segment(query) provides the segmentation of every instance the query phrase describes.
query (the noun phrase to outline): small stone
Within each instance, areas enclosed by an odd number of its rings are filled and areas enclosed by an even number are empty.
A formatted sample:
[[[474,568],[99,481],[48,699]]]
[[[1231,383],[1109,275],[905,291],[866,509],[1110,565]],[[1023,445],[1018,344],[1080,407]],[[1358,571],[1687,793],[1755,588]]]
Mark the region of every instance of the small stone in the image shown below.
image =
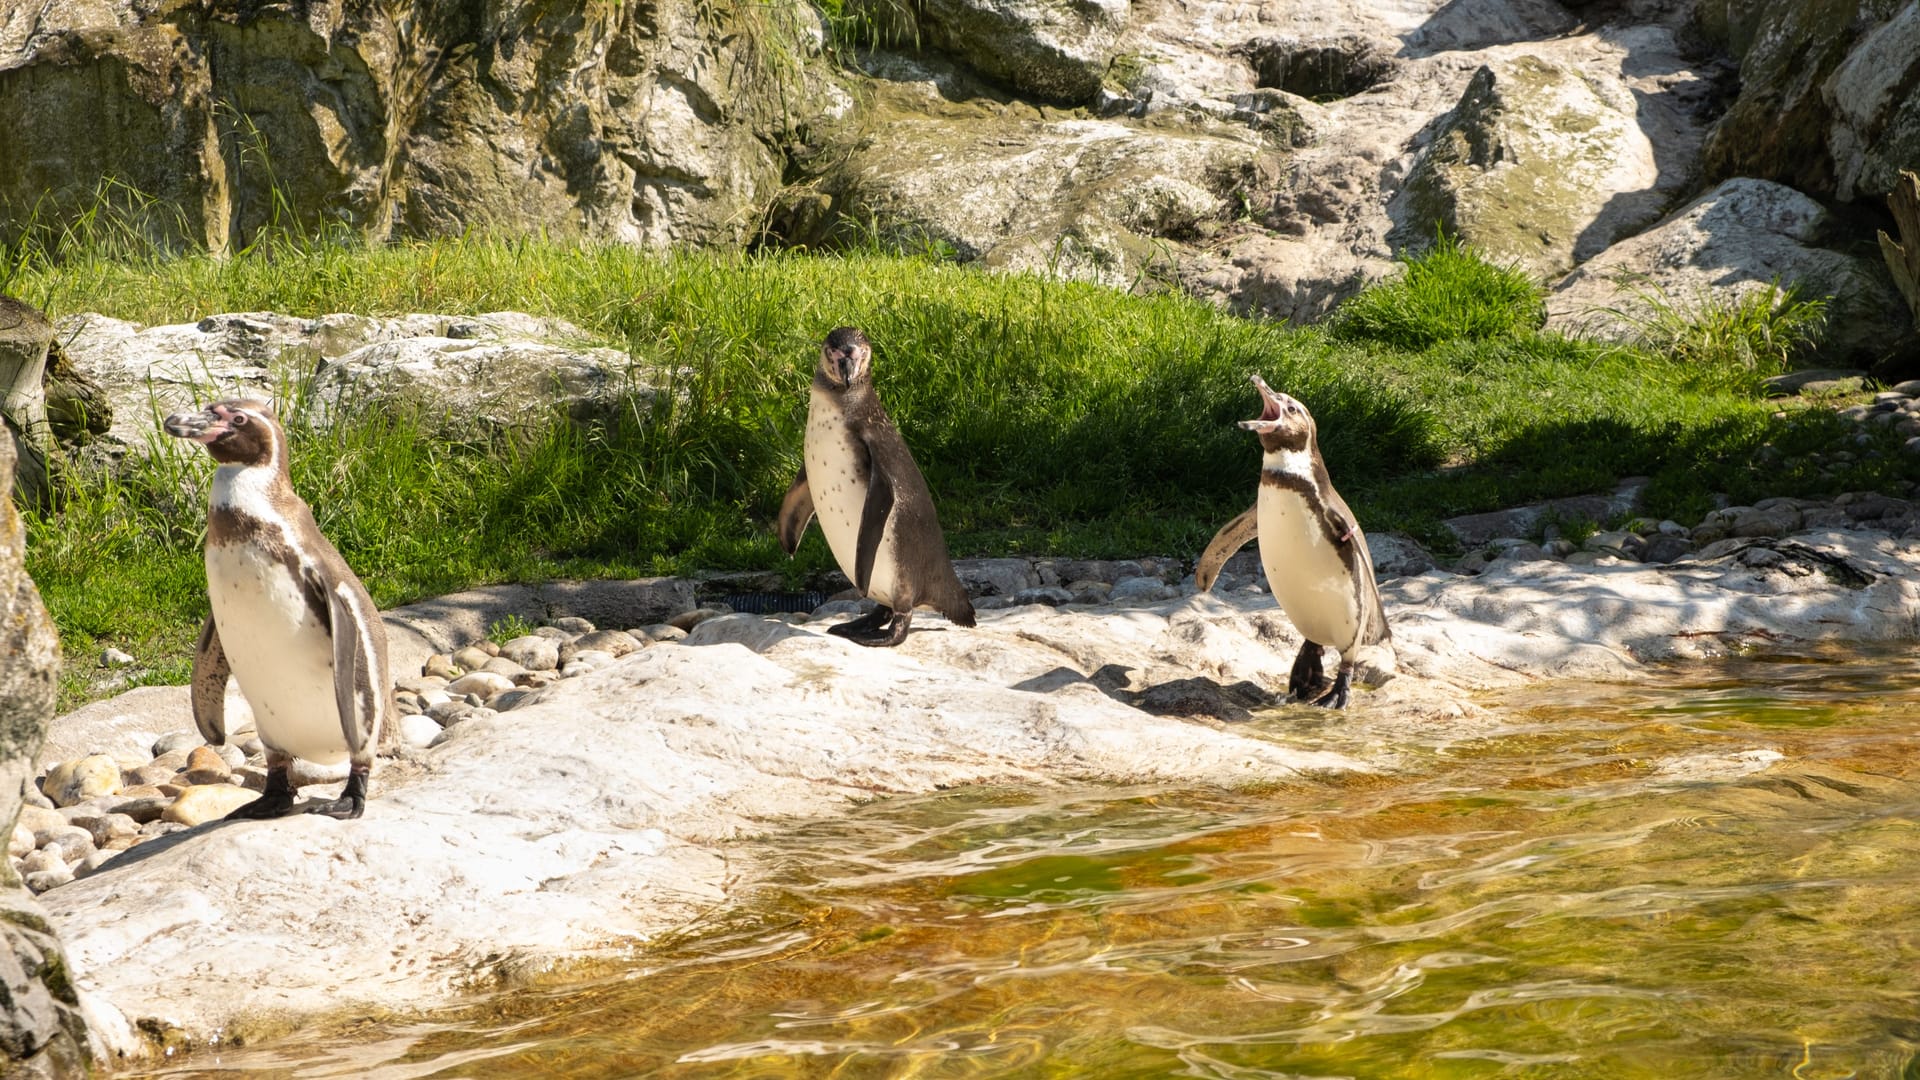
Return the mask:
[[[118,851],[106,850],[96,850],[85,857],[72,871],[76,879],[83,878],[93,873],[115,857]]]
[[[684,632],[690,632],[702,622],[721,615],[732,614],[732,609],[725,605],[712,605],[698,608],[675,616],[670,620],[669,625]]]
[[[601,670],[616,663],[617,659],[612,653],[596,650],[585,650],[575,656],[575,663],[586,663],[595,670]]]
[[[1691,541],[1684,537],[1660,533],[1647,539],[1641,558],[1644,562],[1665,564],[1672,562],[1691,551],[1693,547]]]
[[[56,868],[64,868],[68,865],[61,852],[56,849],[44,849],[31,851],[20,859],[19,871],[24,875]]]
[[[1892,386],[1891,391],[1907,397],[1920,397],[1920,379],[1900,382]]]
[[[418,695],[408,691],[398,691],[395,695],[395,707],[403,716],[424,713],[424,705]]]
[[[1585,542],[1584,549],[1632,561],[1639,561],[1640,553],[1645,549],[1645,540],[1639,535],[1629,531],[1607,531],[1594,534]]]
[[[29,890],[38,894],[71,882],[73,878],[72,871],[63,866],[56,869],[43,870],[25,875],[24,883]]]
[[[1905,455],[1920,457],[1920,434],[1910,438],[1903,443],[1901,450]]]
[[[482,707],[487,699],[477,692],[472,692],[465,695],[460,700],[476,708]]]
[[[250,790],[264,792],[268,771],[264,766],[248,764],[234,770],[231,781]]]
[[[536,690],[528,688],[508,691],[492,699],[489,707],[493,710],[501,712],[509,710],[527,701],[535,695]]]
[[[23,805],[35,806],[49,809],[53,808],[52,802],[36,784],[29,784],[24,787],[22,794]]]
[[[501,658],[514,662],[526,670],[552,670],[558,667],[559,644],[553,639],[537,635],[527,635],[510,640],[501,646]]]
[[[423,667],[423,674],[430,677],[437,677],[449,680],[459,677],[463,672],[454,662],[451,657],[444,654],[437,654],[430,657]]]
[[[179,770],[175,766],[155,763],[133,769],[123,770],[121,782],[128,787],[146,787],[170,781]]]
[[[193,748],[204,744],[204,740],[197,731],[179,731],[162,735],[150,746],[150,754],[156,759],[177,751],[188,752]]]
[[[810,620],[820,620],[845,615],[863,616],[873,610],[875,605],[870,601],[862,600],[830,600],[814,608],[810,613]]]
[[[489,651],[476,646],[469,646],[455,652],[452,657],[453,662],[462,672],[472,672],[481,669],[493,656],[498,655],[497,651]]]
[[[1106,582],[1090,579],[1081,579],[1064,586],[1075,604],[1097,604],[1106,603],[1110,598],[1113,586]],[[1231,587],[1225,579],[1229,576],[1222,573],[1220,582],[1216,584],[1216,588],[1226,589]]]
[[[185,775],[187,782],[194,785],[225,783],[231,775],[232,767],[214,748],[202,745],[189,753]]]
[[[1011,596],[1011,605],[1042,605],[1055,607],[1072,602],[1072,594],[1063,588],[1043,586],[1022,588]]]
[[[188,786],[184,789],[176,800],[163,813],[161,820],[191,827],[221,818],[236,809],[260,797],[257,793],[242,786],[225,783]]]
[[[427,712],[427,716],[444,727],[462,720],[472,713],[475,707],[463,700],[445,702],[432,706]]]
[[[595,669],[590,665],[577,660],[563,667],[560,672],[562,678],[575,678],[590,674]]]
[[[9,856],[16,859],[22,858],[36,849],[35,837],[33,831],[22,825],[15,824],[9,846]]]
[[[533,635],[548,638],[558,644],[571,639],[575,635],[553,625],[540,626],[533,631]]]
[[[1658,531],[1663,535],[1683,537],[1684,538],[1690,536],[1690,530],[1685,526],[1675,521],[1668,519],[1664,519],[1658,523]]]
[[[71,805],[102,795],[114,794],[121,785],[121,771],[117,763],[107,754],[96,754],[58,764],[49,770],[42,790],[57,807]]]
[[[588,635],[596,632],[596,627],[590,620],[576,616],[565,616],[552,621],[551,626],[573,636]]]
[[[100,667],[117,668],[130,666],[136,662],[132,655],[120,649],[110,647],[102,651],[99,660]]]
[[[1169,588],[1160,578],[1140,575],[1122,578],[1114,583],[1108,598],[1114,604],[1152,603],[1178,596],[1177,590]]]
[[[68,863],[76,862],[95,847],[94,835],[86,829],[73,825],[63,825],[57,828],[40,831],[35,837],[37,847],[41,850],[57,850]]]
[[[400,722],[400,732],[402,741],[408,746],[423,749],[430,745],[441,731],[441,725],[431,717],[419,714],[404,716]]]
[[[444,689],[449,680],[439,676],[420,675],[401,678],[396,680],[395,685],[397,690],[415,693],[422,693],[430,689]]]
[[[1565,561],[1569,565],[1592,566],[1600,564],[1603,560],[1611,557],[1598,552],[1582,550],[1574,552],[1566,556]]]
[[[1543,548],[1528,541],[1507,547],[1499,553],[1495,561],[1518,563],[1541,561],[1547,561],[1552,559]]]
[[[1571,540],[1561,538],[1546,541],[1542,546],[1542,550],[1549,558],[1558,559],[1564,559],[1579,549]]]
[[[1840,419],[1852,422],[1863,422],[1870,413],[1870,409],[1864,405],[1856,405],[1839,410],[1836,414]]]
[[[456,698],[469,694],[476,694],[486,698],[513,688],[512,680],[504,676],[489,672],[475,671],[461,677],[449,685],[448,693]]]
[[[421,692],[420,696],[422,704],[429,712],[434,705],[441,704],[454,700],[453,695],[444,689],[435,689]]]
[[[264,744],[255,736],[250,736],[235,744],[247,760],[263,757],[265,750]]]
[[[523,688],[539,688],[547,686],[561,678],[559,671],[544,671],[542,672],[528,672],[516,681],[517,686]]]
[[[646,640],[653,642],[677,642],[687,637],[687,632],[674,625],[662,623],[650,625],[642,629],[642,634]],[[818,608],[814,613],[818,617]]]
[[[1920,415],[1909,414],[1902,417],[1893,427],[1895,434],[1902,437],[1920,436]]]
[[[160,819],[148,823],[142,826],[141,833],[142,837],[151,838],[168,835],[186,830],[190,826],[174,821]]]
[[[119,812],[73,819],[73,826],[88,831],[96,847],[106,845],[115,839],[137,835],[139,824],[129,815]]]
[[[559,663],[563,664],[573,659],[578,653],[588,651],[603,651],[617,658],[625,656],[644,648],[644,643],[626,632],[615,630],[589,632],[560,647],[557,658]]]
[[[224,743],[211,747],[230,768],[236,768],[245,763],[248,755],[236,745],[232,743]]]
[[[33,806],[23,805],[17,819],[17,826],[23,827],[36,834],[43,830],[60,827],[68,824],[66,817],[57,810]]]
[[[116,813],[130,819],[138,827],[160,819],[167,806],[171,804],[172,798],[168,796],[163,796],[156,793],[127,801],[119,806]]]
[[[498,674],[516,682],[519,677],[527,673],[529,669],[514,660],[504,655],[490,659],[479,671],[487,673]]]
[[[1786,557],[1779,552],[1765,547],[1756,545],[1747,547],[1739,554],[1739,561],[1744,565],[1756,568],[1764,568],[1778,566],[1786,561]]]
[[[472,721],[491,719],[498,716],[498,712],[490,707],[481,707],[476,709],[466,717],[467,720]]]

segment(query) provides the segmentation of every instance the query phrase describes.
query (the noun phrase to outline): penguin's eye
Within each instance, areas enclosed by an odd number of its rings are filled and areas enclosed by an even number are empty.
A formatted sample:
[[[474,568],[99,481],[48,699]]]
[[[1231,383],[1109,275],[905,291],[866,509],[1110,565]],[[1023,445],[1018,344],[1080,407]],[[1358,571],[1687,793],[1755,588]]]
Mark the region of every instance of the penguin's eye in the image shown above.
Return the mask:
[[[235,427],[244,427],[249,421],[248,415],[244,413],[235,413],[230,420],[230,424]]]

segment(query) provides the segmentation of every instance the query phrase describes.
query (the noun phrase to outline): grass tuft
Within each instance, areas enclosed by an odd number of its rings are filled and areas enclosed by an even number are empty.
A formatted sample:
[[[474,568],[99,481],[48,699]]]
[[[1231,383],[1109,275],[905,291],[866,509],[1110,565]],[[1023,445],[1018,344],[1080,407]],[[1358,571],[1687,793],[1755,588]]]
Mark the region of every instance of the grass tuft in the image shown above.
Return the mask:
[[[1752,290],[1734,298],[1702,293],[1689,302],[1679,301],[1658,286],[1631,283],[1625,287],[1629,302],[1603,310],[1633,328],[1635,345],[1642,350],[1699,368],[1759,377],[1783,371],[1818,346],[1827,325],[1827,298],[1804,296],[1798,284],[1781,287],[1777,281],[1770,288]]]
[[[1530,275],[1517,267],[1492,264],[1470,247],[1443,235],[1425,251],[1405,257],[1403,271],[1398,277],[1375,283],[1341,305],[1330,320],[1331,333],[1345,341],[1373,343],[1403,350],[1419,351],[1450,342],[1477,341],[1528,336],[1544,322],[1543,291]]]

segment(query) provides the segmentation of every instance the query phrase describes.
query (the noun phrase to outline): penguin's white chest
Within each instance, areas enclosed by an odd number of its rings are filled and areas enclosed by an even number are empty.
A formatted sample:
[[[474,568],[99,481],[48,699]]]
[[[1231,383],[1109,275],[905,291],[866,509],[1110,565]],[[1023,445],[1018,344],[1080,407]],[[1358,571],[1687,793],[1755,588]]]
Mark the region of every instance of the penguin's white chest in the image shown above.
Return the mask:
[[[804,460],[815,513],[835,559],[850,579],[855,577],[860,528],[869,486],[859,467],[865,455],[837,402],[816,388],[812,392],[804,446]],[[893,607],[896,590],[895,528],[891,511],[875,557],[867,595],[879,603]]]
[[[210,599],[217,630],[234,676],[253,711],[259,737],[269,748],[324,765],[345,759],[349,752],[335,694],[332,639],[326,627],[306,602],[300,583],[284,563],[254,544],[208,545],[205,556]]]
[[[1358,592],[1341,551],[1326,533],[1319,514],[1301,493],[1262,483],[1257,499],[1257,525],[1260,555],[1275,600],[1304,637],[1313,642],[1334,647],[1347,659],[1358,637],[1361,620]]]

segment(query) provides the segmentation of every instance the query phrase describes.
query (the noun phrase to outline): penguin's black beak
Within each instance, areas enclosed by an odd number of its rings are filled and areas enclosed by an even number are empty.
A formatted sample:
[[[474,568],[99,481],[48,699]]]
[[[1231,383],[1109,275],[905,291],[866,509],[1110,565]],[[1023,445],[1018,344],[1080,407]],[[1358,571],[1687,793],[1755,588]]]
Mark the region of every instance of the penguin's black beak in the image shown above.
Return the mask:
[[[168,434],[202,443],[210,443],[231,430],[227,418],[217,411],[217,407],[210,407],[199,411],[176,413],[167,417],[163,425]]]

